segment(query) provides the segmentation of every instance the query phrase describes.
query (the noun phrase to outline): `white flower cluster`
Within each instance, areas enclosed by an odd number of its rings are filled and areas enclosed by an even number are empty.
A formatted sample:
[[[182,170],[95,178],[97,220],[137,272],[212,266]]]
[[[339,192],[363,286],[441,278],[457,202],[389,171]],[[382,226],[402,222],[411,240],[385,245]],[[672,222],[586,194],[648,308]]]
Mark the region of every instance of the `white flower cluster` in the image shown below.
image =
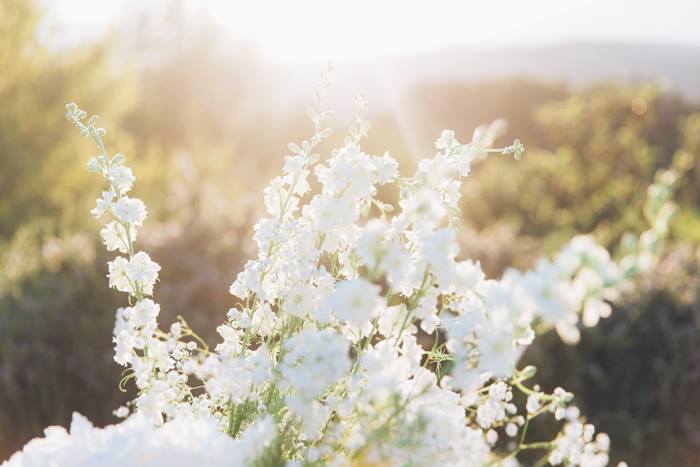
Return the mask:
[[[578,465],[603,466],[607,465],[608,459],[607,453],[610,442],[609,438],[606,434],[601,433],[594,437],[595,429],[593,425],[589,424],[583,424],[577,421],[566,425],[560,437],[555,440],[555,447],[549,455],[547,460],[553,465],[558,465],[564,463],[571,465]]]
[[[56,465],[121,464],[215,465],[257,461],[291,465],[341,465],[356,464],[476,466],[490,464],[517,465],[519,452],[536,450],[552,464],[595,466],[607,464],[608,437],[595,431],[571,404],[572,395],[559,388],[550,395],[523,384],[535,375],[534,367],[517,370],[519,356],[538,334],[554,327],[566,342],[577,341],[579,320],[588,327],[610,314],[610,302],[634,273],[649,265],[667,229],[673,174],[663,176],[649,192],[655,207],[648,209],[653,228],[637,243],[628,241],[627,256],[618,263],[588,235],[574,238],[553,260],[543,259],[530,272],[507,271],[500,280],[486,279],[479,264],[461,257],[457,241],[461,177],[468,175],[472,163],[493,153],[522,157],[524,148],[518,141],[503,149],[491,149],[502,122],[477,129],[470,144],[461,144],[449,130],[436,141],[437,154],[420,162],[413,178],[399,177],[397,161],[387,154],[375,156],[363,152],[359,143],[371,125],[364,118],[364,99],[359,99],[357,118],[344,145],[322,162],[316,148],[332,132],[324,125],[330,113],[322,109],[325,85],[317,96],[318,108],[307,110],[315,129],[310,140],[291,145],[282,172],[263,193],[268,216],[253,228],[258,256],[247,263],[229,290],[240,300],[217,330],[223,340],[212,350],[181,320],[166,333],[157,326],[158,305],[150,299],[160,268],[143,252],[134,251],[136,232],[147,214],[142,202],[126,196],[135,179],[120,154],[109,158],[102,143],[103,132],[72,103],[66,117],[97,144],[101,154],[89,160],[88,169],[101,173],[110,185],[92,213],[112,218],[101,233],[108,249],[124,253],[109,264],[109,285],[128,294],[130,306],[118,310],[114,334],[116,362],[128,368],[123,384],[133,379],[140,392],[134,403],[115,412],[128,418],[124,423],[97,431],[77,417],[70,434],[50,428],[46,439],[34,441],[12,459],[13,465],[37,465],[49,458],[63,459]],[[562,431],[554,440],[531,442],[526,435],[531,419],[548,414],[563,422]],[[381,184],[399,187],[399,203],[390,204],[376,198]],[[519,408],[513,392],[524,393],[528,402]],[[311,193],[312,173],[321,189]]]
[[[5,465],[9,467],[84,466],[119,467],[136,465],[154,467],[178,465],[204,465],[249,466],[270,445],[275,435],[274,422],[269,418],[264,418],[252,425],[236,440],[219,431],[217,421],[210,417],[181,416],[157,427],[143,415],[134,415],[124,422],[101,429],[95,427],[81,415],[74,413],[69,432],[63,427],[56,426],[45,428],[45,438],[30,441],[21,452],[15,454]]]

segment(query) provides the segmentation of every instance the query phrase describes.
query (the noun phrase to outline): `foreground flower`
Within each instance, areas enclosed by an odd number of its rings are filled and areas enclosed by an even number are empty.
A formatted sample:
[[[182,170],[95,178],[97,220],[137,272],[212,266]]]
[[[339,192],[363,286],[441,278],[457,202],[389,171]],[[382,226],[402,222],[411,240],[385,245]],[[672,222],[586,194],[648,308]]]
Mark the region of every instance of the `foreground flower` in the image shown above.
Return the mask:
[[[128,294],[128,307],[118,309],[114,332],[115,360],[126,368],[121,385],[134,381],[139,396],[117,412],[127,420],[100,431],[76,416],[70,434],[59,428],[48,429],[46,439],[33,441],[11,459],[12,465],[84,465],[91,462],[103,465],[253,465],[345,465],[354,463],[396,465],[516,465],[519,453],[533,449],[552,464],[595,466],[607,464],[609,440],[592,427],[572,404],[573,395],[558,387],[551,395],[528,383],[537,373],[533,367],[518,369],[518,358],[538,334],[554,328],[567,343],[578,341],[580,325],[591,326],[610,314],[610,304],[633,275],[652,264],[674,208],[669,198],[678,175],[668,171],[652,186],[647,213],[651,226],[618,262],[590,236],[575,237],[552,259],[542,258],[531,271],[508,270],[500,279],[486,279],[478,263],[461,257],[457,239],[461,178],[469,174],[471,165],[493,153],[521,158],[524,149],[518,141],[502,149],[491,148],[503,127],[502,121],[476,130],[471,143],[463,144],[447,129],[436,142],[437,155],[419,162],[414,177],[398,177],[398,163],[389,155],[376,156],[363,152],[360,142],[371,126],[364,118],[365,99],[357,99],[357,116],[344,144],[324,160],[315,150],[332,132],[325,125],[330,113],[323,108],[324,83],[314,108],[306,109],[315,130],[309,140],[290,144],[282,173],[263,192],[268,215],[253,227],[258,254],[247,263],[229,289],[240,300],[217,330],[223,339],[212,351],[182,319],[166,332],[158,328],[159,305],[152,299],[160,267],[134,245],[147,211],[142,202],[126,196],[135,180],[122,155],[107,155],[102,139],[104,132],[74,104],[67,106],[67,118],[96,143],[101,153],[89,161],[88,170],[101,174],[109,186],[92,210],[95,217],[109,216],[101,235],[108,250],[122,253],[109,263],[109,286]],[[561,432],[551,440],[533,441],[527,431],[531,419],[549,416],[560,424]],[[399,202],[391,205],[378,197],[378,185],[397,185]],[[315,176],[321,191],[312,194],[309,178]]]
[[[78,414],[74,414],[69,431],[62,427],[54,426],[45,429],[45,438],[33,440],[25,446],[24,450],[9,459],[6,467],[44,467],[49,466],[72,467],[94,465],[104,467],[139,466],[144,467],[208,465],[247,466],[269,446],[275,435],[272,420],[261,419],[260,425],[253,425],[236,441],[219,430],[217,421],[209,417],[182,416],[157,427],[142,415],[134,415],[120,424],[108,426],[102,429],[96,428],[86,419]]]

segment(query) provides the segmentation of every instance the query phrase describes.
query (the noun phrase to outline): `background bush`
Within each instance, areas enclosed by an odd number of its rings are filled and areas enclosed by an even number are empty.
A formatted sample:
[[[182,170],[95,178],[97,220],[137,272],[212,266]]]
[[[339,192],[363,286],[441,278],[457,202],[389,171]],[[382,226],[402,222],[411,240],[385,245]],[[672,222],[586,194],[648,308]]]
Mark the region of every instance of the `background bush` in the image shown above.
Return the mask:
[[[551,332],[529,349],[523,360],[539,367],[538,380],[547,391],[559,384],[574,392],[576,403],[598,429],[610,433],[614,441],[611,447],[611,460],[616,461],[626,460],[632,466],[697,465],[700,446],[700,399],[697,388],[700,383],[700,293],[699,270],[700,250],[686,245],[677,247],[615,307],[612,317],[601,322],[597,327],[583,330],[580,344],[575,347],[566,346]]]
[[[111,335],[114,321],[112,309],[120,304],[116,294],[104,287],[106,255],[98,254],[104,249],[85,234],[60,236],[49,223],[28,224],[20,228],[2,254],[3,271],[0,277],[0,438],[0,454],[7,456],[28,439],[41,433],[44,427],[51,424],[65,424],[76,410],[89,412],[97,424],[112,421],[111,412],[127,397],[116,389],[122,370],[112,363]]]

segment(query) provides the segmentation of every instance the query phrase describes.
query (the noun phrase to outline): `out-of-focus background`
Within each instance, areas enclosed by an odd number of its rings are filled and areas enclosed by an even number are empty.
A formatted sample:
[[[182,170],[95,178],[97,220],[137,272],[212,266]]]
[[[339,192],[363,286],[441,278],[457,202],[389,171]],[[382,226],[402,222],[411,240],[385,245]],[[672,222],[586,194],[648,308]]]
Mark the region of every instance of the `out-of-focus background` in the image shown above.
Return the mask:
[[[544,387],[560,384],[575,393],[581,410],[612,439],[612,461],[625,459],[632,465],[698,465],[700,461],[700,110],[700,6],[693,2],[530,1],[348,2],[181,2],[0,0],[0,459],[4,459],[49,424],[66,424],[75,410],[101,425],[115,421],[110,412],[129,396],[117,390],[121,370],[112,360],[111,335],[115,310],[124,300],[106,288],[107,256],[99,242],[99,225],[88,214],[102,186],[83,167],[93,148],[63,119],[63,105],[71,100],[103,117],[109,151],[124,153],[137,176],[135,194],[149,206],[149,219],[138,241],[164,268],[155,294],[162,305],[161,324],[168,325],[180,314],[209,341],[216,342],[215,328],[233,302],[227,288],[251,252],[251,226],[261,214],[261,190],[280,169],[287,142],[300,140],[310,131],[303,112],[316,86],[318,72],[330,57],[336,64],[329,101],[339,141],[351,120],[353,93],[367,91],[374,125],[365,146],[368,152],[389,150],[409,174],[418,158],[432,155],[432,144],[442,128],[453,128],[465,143],[476,126],[502,116],[511,123],[504,143],[518,136],[529,150],[522,161],[494,157],[476,167],[464,186],[462,253],[480,259],[489,276],[496,277],[508,266],[529,267],[538,255],[552,253],[576,232],[590,233],[613,250],[624,231],[643,231],[642,202],[656,169],[681,161],[689,167],[678,190],[679,212],[672,225],[671,241],[657,269],[637,282],[615,306],[613,317],[583,332],[581,344],[569,348],[552,335],[544,336],[524,357],[541,368],[538,377]]]

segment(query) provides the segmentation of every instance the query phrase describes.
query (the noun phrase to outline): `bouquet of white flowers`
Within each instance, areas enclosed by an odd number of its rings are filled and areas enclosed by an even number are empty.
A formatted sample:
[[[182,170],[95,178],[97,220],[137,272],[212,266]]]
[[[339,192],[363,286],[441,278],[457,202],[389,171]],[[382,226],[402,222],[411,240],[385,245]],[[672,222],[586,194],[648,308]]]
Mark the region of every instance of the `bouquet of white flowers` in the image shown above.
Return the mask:
[[[625,237],[622,259],[616,261],[589,236],[576,236],[552,259],[542,258],[531,271],[507,270],[501,279],[486,279],[478,262],[461,258],[458,245],[460,185],[473,163],[495,153],[520,158],[525,150],[518,140],[504,149],[491,148],[502,127],[501,121],[476,130],[470,143],[462,145],[448,129],[436,141],[437,154],[419,162],[414,176],[400,177],[396,160],[386,153],[378,157],[364,152],[359,144],[371,126],[364,116],[365,100],[359,97],[356,120],[342,146],[323,159],[316,149],[332,132],[325,124],[331,113],[322,107],[328,84],[324,81],[313,108],[306,109],[315,131],[309,140],[289,145],[282,172],[263,192],[268,216],[255,224],[253,236],[259,251],[234,281],[229,291],[240,300],[218,328],[222,341],[211,350],[182,319],[165,331],[158,327],[159,306],[152,298],[160,267],[136,246],[138,230],[148,214],[143,202],[129,196],[135,178],[121,154],[109,155],[103,143],[104,130],[73,103],[67,106],[67,118],[98,146],[99,154],[88,161],[88,169],[102,176],[108,185],[91,213],[108,221],[101,233],[106,249],[120,253],[109,265],[109,286],[128,294],[128,306],[117,310],[114,337],[116,363],[126,367],[123,385],[133,381],[139,390],[135,400],[114,412],[127,420],[100,430],[76,413],[69,431],[55,426],[10,459],[9,466],[140,465],[501,465],[516,466],[523,451],[536,451],[538,464],[600,466],[608,464],[609,437],[595,430],[572,403],[573,395],[560,388],[548,394],[528,382],[536,375],[535,367],[517,368],[520,355],[538,334],[554,328],[565,342],[576,343],[580,324],[592,326],[611,313],[610,303],[634,274],[651,266],[673,211],[672,190],[677,174],[671,170],[661,173],[650,189],[646,213],[652,227],[639,238]],[[561,432],[550,440],[531,440],[527,428],[535,417],[551,416],[560,421]],[[377,199],[377,186],[396,184],[401,192],[397,205]],[[314,176],[321,188],[313,194],[309,178]]]

